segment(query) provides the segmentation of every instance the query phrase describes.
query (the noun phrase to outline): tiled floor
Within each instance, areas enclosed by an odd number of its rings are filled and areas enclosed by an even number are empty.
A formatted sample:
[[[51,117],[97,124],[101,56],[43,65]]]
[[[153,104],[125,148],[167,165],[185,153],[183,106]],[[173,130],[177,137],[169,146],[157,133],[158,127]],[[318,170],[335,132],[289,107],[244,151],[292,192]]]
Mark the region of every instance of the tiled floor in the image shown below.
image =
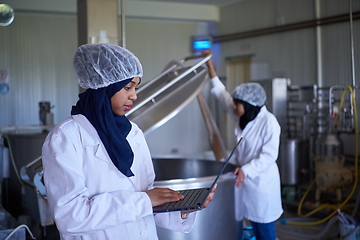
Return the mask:
[[[337,220],[332,224],[327,227],[328,221],[325,222],[325,223],[307,226],[296,225],[282,224],[277,221],[276,226],[277,236],[279,240],[302,240],[306,239],[323,240],[339,240],[339,224]],[[314,222],[322,219],[306,218],[308,219],[299,218],[297,214],[293,212],[285,211],[281,218],[283,220],[285,219],[289,221],[298,222],[303,222],[304,220],[308,222]]]

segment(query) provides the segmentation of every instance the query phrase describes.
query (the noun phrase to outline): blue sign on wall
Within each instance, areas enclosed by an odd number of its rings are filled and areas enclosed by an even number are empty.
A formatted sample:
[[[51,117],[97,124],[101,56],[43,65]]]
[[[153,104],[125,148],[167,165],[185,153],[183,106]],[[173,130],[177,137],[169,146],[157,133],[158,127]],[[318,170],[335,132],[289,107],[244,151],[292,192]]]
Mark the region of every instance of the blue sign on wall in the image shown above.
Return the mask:
[[[9,84],[4,82],[2,83],[0,83],[0,95],[4,95],[8,94],[8,93],[10,89]]]

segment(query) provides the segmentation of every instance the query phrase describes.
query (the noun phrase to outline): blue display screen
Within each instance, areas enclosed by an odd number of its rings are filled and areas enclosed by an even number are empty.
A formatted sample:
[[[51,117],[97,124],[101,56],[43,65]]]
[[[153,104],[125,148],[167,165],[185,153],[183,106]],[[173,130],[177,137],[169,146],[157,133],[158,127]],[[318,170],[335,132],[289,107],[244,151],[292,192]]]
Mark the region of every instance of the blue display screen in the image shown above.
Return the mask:
[[[203,50],[210,49],[211,47],[211,41],[207,40],[196,40],[193,42],[193,46],[194,50]]]

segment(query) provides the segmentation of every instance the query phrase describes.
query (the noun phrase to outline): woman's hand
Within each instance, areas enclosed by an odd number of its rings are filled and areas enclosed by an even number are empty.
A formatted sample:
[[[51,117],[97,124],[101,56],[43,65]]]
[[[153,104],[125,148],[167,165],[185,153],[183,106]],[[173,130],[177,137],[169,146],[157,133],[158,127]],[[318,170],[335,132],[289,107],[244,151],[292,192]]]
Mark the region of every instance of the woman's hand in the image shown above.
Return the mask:
[[[202,50],[202,55],[206,55],[204,56],[211,54],[211,51],[209,50],[204,50],[203,52]],[[210,58],[206,63],[206,64],[208,67],[212,67],[212,58]]]
[[[164,203],[169,202],[178,201],[184,198],[184,196],[182,195],[177,191],[172,190],[168,188],[153,188],[153,189],[146,191],[151,201],[153,207],[158,206]]]
[[[237,175],[235,181],[235,186],[237,187],[241,187],[244,181],[246,176],[245,175],[242,169],[240,168],[236,168],[234,172],[235,175]]]
[[[201,210],[207,208],[209,204],[213,199],[217,186],[217,184],[215,184],[208,196],[203,205],[202,208],[194,210],[191,210],[181,211],[181,215],[187,214],[193,212]]]
[[[206,63],[207,68],[208,66],[208,70],[210,78],[213,78],[217,76],[217,74],[213,65],[212,58],[210,58]],[[212,53],[208,50],[206,50],[202,52],[202,55],[207,55]]]

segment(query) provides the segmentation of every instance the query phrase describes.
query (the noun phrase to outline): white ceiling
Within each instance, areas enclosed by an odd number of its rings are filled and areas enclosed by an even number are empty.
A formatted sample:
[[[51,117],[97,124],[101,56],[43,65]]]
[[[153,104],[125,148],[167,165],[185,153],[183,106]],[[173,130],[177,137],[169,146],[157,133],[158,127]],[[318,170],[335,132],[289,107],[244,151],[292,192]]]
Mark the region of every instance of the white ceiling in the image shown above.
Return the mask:
[[[116,0],[119,2],[124,1],[126,5],[126,16],[131,17],[165,19],[191,20],[196,21],[219,21],[219,6],[221,6],[244,1],[250,1],[248,0]],[[57,12],[76,13],[76,0],[30,0],[2,0],[2,3],[8,4],[13,7],[15,11],[31,11],[42,12],[40,11]],[[119,12],[122,10],[119,3]]]
[[[165,2],[179,3],[194,4],[206,4],[220,6],[242,1],[247,1],[245,0],[152,0],[150,1]],[[127,1],[145,1],[143,0],[124,0]]]

